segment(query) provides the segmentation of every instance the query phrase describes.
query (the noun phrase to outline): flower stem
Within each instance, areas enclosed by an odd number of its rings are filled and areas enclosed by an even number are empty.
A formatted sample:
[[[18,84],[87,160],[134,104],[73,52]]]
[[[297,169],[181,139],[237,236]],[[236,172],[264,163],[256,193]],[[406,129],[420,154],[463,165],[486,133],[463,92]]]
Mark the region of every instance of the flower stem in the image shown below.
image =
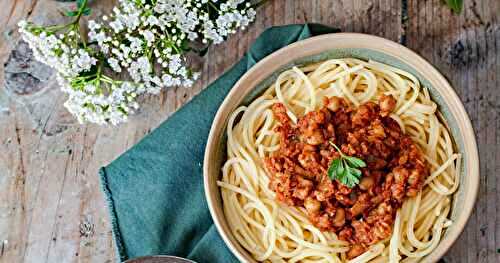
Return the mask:
[[[73,22],[67,24],[63,24],[50,26],[45,27],[47,31],[56,31],[67,27],[73,25]]]
[[[88,0],[83,0],[83,2],[78,11],[78,14],[75,19],[73,23],[78,23],[87,5]]]

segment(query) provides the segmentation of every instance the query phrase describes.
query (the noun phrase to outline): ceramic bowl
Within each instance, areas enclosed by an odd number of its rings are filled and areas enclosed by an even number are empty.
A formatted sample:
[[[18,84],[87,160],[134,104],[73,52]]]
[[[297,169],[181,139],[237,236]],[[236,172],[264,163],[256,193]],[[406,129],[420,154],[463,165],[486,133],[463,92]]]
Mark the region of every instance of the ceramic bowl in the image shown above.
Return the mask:
[[[255,262],[247,251],[239,245],[231,232],[224,215],[220,192],[216,182],[221,177],[221,167],[225,160],[225,134],[228,117],[239,105],[246,105],[263,92],[276,78],[279,73],[294,66],[335,58],[353,57],[366,60],[371,59],[411,72],[419,79],[422,85],[428,88],[434,101],[438,104],[440,112],[452,135],[457,151],[463,155],[463,165],[460,174],[460,186],[453,199],[451,218],[454,224],[446,230],[438,246],[429,255],[424,258],[422,262],[436,262],[441,258],[459,236],[472,212],[475,203],[479,181],[479,158],[473,128],[462,103],[457,95],[446,79],[429,63],[408,48],[386,39],[370,35],[353,33],[334,33],[315,37],[294,43],[275,52],[260,61],[241,77],[229,93],[218,110],[212,125],[208,140],[204,158],[204,187],[209,208],[215,224],[221,236],[229,248],[241,262]]]

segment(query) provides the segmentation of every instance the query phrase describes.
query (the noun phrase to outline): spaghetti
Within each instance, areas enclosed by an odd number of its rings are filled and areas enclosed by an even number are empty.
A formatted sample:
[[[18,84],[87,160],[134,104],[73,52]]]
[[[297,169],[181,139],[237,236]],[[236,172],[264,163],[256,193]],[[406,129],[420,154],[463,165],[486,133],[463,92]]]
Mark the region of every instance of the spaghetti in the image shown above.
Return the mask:
[[[454,151],[451,137],[445,126],[437,117],[437,105],[431,100],[428,90],[420,85],[419,81],[408,72],[377,62],[348,58],[328,60],[299,68],[295,67],[280,74],[273,85],[249,105],[237,108],[230,117],[227,128],[227,160],[222,169],[222,177],[218,184],[221,188],[225,217],[235,238],[257,261],[274,262],[416,262],[431,252],[437,245],[444,230],[452,224],[449,215],[452,195],[458,189],[461,157]],[[406,200],[396,214],[391,236],[373,245],[364,253],[350,260],[346,256],[351,244],[339,239],[335,233],[320,230],[311,223],[304,208],[285,205],[275,200],[276,193],[269,189],[269,180],[263,160],[279,148],[279,136],[274,130],[279,123],[271,109],[274,104],[281,103],[286,107],[286,113],[292,122],[296,123],[301,116],[322,107],[322,98],[335,96],[344,98],[357,107],[369,101],[377,102],[384,94],[396,98],[395,110],[388,116],[398,123],[402,131],[407,135],[421,148],[431,173],[425,180],[423,189],[414,197]]]

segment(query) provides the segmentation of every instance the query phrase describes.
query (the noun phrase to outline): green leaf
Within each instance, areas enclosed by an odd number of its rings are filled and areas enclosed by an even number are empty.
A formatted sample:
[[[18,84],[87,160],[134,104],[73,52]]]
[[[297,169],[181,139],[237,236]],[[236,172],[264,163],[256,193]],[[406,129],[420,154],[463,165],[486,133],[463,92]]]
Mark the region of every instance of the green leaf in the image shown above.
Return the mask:
[[[327,172],[330,179],[335,179],[337,172],[337,170],[340,164],[340,159],[333,159]]]
[[[355,185],[359,183],[359,179],[354,175],[351,172],[352,167],[347,167],[347,168],[345,171],[345,175],[343,184],[349,187],[349,188],[353,188]]]
[[[346,185],[350,188],[352,188],[358,184],[359,184],[359,179],[355,177],[351,176],[349,177],[348,177]]]
[[[445,0],[446,5],[451,9],[452,9],[453,12],[457,14],[460,14],[463,8],[463,0]]]
[[[332,160],[327,172],[330,179],[334,181],[334,179],[350,188],[352,188],[359,183],[359,179],[362,175],[362,172],[356,168],[361,168],[366,167],[366,163],[362,159],[352,156],[348,156],[341,152],[340,148],[332,142],[330,141],[328,142],[337,150],[340,155],[339,159]]]
[[[366,167],[366,163],[362,160],[360,158],[349,156],[345,156],[347,157],[344,157],[348,162],[350,165],[356,168],[361,168]]]
[[[190,51],[189,41],[186,39],[184,39],[181,44],[180,47],[182,50],[186,51]]]
[[[339,159],[339,165],[336,170],[336,171],[338,175],[338,177],[343,177],[345,172],[344,162]]]
[[[335,179],[342,184],[347,185],[348,185],[348,181],[345,173],[343,174],[337,178]]]
[[[62,49],[58,48],[53,50],[54,54],[59,57],[60,56],[64,53]]]
[[[87,7],[82,11],[82,14],[86,16],[90,15],[91,11],[91,9]]]
[[[73,17],[78,15],[78,11],[69,11],[64,14],[69,17]]]
[[[357,178],[360,178],[362,174],[362,172],[358,169],[350,167],[348,167],[348,169],[350,173],[351,174]]]
[[[79,10],[83,5],[85,0],[78,0],[76,1],[77,7]]]

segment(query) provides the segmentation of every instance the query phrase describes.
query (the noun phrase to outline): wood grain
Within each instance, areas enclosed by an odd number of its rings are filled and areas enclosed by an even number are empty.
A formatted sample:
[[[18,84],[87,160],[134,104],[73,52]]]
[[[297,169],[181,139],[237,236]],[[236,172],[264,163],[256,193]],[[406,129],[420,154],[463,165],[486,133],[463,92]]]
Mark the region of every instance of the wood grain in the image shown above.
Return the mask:
[[[144,98],[140,112],[127,123],[118,127],[104,127],[78,124],[62,105],[66,98],[58,89],[53,77],[42,83],[42,89],[34,93],[16,94],[6,89],[4,67],[13,49],[17,47],[19,37],[15,26],[20,19],[28,19],[41,23],[53,23],[62,21],[61,12],[73,4],[47,0],[12,0],[3,2],[0,11],[0,149],[0,262],[113,262],[115,257],[107,213],[97,177],[98,168],[109,163],[147,134],[235,63],[245,52],[254,39],[268,26],[294,23],[315,22],[338,27],[345,31],[370,33],[398,41],[406,40],[408,46],[423,55],[449,77],[465,104],[474,124],[481,153],[482,185],[476,212],[460,240],[445,258],[446,262],[498,262],[500,259],[496,249],[500,247],[500,211],[496,209],[500,195],[500,180],[496,177],[500,170],[500,142],[499,93],[500,57],[499,4],[497,0],[468,1],[464,13],[459,16],[453,15],[437,1],[408,1],[408,20],[403,19],[405,0],[365,0],[361,1],[341,0],[271,0],[258,11],[257,19],[247,30],[239,32],[220,45],[211,47],[205,58],[193,58],[193,63],[202,73],[201,79],[190,89],[174,88],[163,91],[160,95]],[[94,16],[106,13],[113,5],[112,0],[92,1]]]
[[[500,199],[500,179],[498,175],[500,171],[500,129],[500,65],[500,2],[496,0],[482,1],[465,1],[464,10],[461,15],[454,15],[437,0],[429,1],[408,1],[408,18],[407,43],[409,47],[417,51],[440,70],[449,80],[464,104],[474,127],[479,150],[481,176],[479,194],[474,213],[469,221],[465,230],[443,261],[448,262],[500,262],[500,253],[496,250],[500,249],[500,211],[497,207]]]

